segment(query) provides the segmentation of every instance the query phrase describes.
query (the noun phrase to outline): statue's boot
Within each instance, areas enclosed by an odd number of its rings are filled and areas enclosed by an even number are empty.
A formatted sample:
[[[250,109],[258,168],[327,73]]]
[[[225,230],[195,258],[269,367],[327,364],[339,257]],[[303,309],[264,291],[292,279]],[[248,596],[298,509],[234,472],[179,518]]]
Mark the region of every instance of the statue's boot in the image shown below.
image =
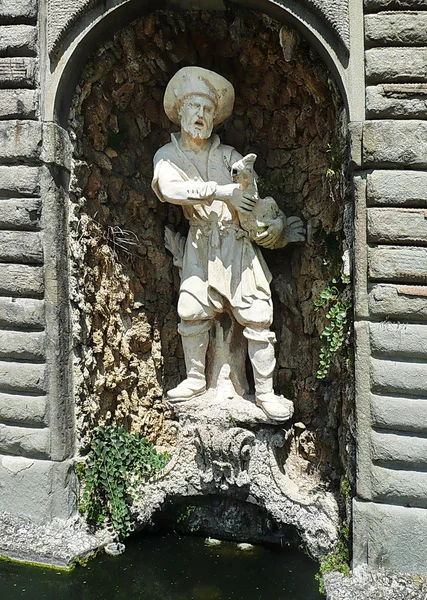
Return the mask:
[[[252,336],[246,335],[248,338],[248,351],[253,369],[255,383],[256,403],[270,419],[279,422],[283,422],[289,420],[293,415],[294,409],[292,401],[276,395],[273,389],[273,372],[276,364],[273,343],[275,338],[273,333],[269,331],[259,332],[261,336]],[[258,337],[258,339],[253,339],[253,337]]]
[[[187,378],[180,383],[177,387],[167,392],[167,397],[170,402],[182,402],[190,400],[202,394],[206,391],[206,380],[205,371],[206,355],[209,339],[209,331],[204,331],[194,335],[186,336],[182,335],[182,341],[187,374]]]

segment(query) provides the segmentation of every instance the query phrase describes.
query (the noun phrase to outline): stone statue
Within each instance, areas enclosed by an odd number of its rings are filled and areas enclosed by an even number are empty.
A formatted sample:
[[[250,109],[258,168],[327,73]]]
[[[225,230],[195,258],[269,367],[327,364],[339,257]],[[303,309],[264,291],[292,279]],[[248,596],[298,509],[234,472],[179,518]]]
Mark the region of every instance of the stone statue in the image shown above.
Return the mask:
[[[299,217],[291,217],[287,220],[272,198],[259,199],[253,167],[256,157],[253,153],[243,158],[232,146],[223,145],[211,129],[231,115],[234,102],[234,89],[230,82],[214,72],[198,67],[185,67],[174,75],[167,86],[164,98],[164,108],[169,118],[181,127],[181,134],[172,134],[171,142],[159,149],[154,158],[153,189],[161,201],[181,205],[190,227],[183,254],[178,312],[180,317],[179,332],[182,338],[187,378],[166,394],[171,403],[190,400],[206,392],[205,364],[211,325],[216,315],[228,310],[243,329],[254,374],[256,401],[270,419],[281,423],[293,415],[293,402],[275,395],[273,390],[274,352],[275,335],[270,330],[273,314],[270,286],[271,275],[258,246],[271,249],[283,246],[290,242],[304,240],[304,227]]]

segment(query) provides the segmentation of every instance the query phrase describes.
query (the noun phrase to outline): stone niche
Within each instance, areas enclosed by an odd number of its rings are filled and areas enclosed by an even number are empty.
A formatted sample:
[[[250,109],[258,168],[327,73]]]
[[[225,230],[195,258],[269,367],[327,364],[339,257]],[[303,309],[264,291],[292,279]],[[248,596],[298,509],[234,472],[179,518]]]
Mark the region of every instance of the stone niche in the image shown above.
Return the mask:
[[[85,66],[72,103],[69,126],[75,149],[70,199],[70,244],[76,414],[80,454],[85,454],[93,427],[100,423],[121,424],[158,444],[172,448],[172,464],[145,495],[147,502],[135,510],[142,525],[170,494],[230,494],[266,507],[277,522],[288,522],[307,532],[305,539],[314,554],[325,553],[336,538],[338,515],[335,492],[344,473],[352,471],[352,380],[345,360],[336,359],[326,380],[316,380],[320,348],[319,336],[327,323],[324,310],[316,310],[314,303],[342,269],[342,257],[351,241],[351,209],[345,193],[346,142],[344,110],[340,96],[320,58],[295,31],[260,14],[236,8],[224,11],[157,12],[135,21],[97,49]],[[174,415],[165,403],[164,392],[178,384],[185,375],[176,309],[180,278],[163,240],[166,225],[185,235],[187,225],[179,207],[159,203],[151,189],[153,155],[175,129],[163,112],[162,100],[166,83],[179,68],[193,64],[217,71],[233,82],[236,92],[235,114],[217,129],[222,140],[244,154],[254,151],[261,194],[272,194],[286,215],[299,215],[307,225],[307,243],[264,254],[273,275],[274,324],[277,340],[276,391],[294,400],[296,426],[278,427],[250,411],[245,416],[223,403],[214,419],[207,413],[201,426],[201,407]],[[309,521],[324,522],[324,541]],[[261,488],[275,487],[268,499]],[[217,427],[219,439],[207,439]]]

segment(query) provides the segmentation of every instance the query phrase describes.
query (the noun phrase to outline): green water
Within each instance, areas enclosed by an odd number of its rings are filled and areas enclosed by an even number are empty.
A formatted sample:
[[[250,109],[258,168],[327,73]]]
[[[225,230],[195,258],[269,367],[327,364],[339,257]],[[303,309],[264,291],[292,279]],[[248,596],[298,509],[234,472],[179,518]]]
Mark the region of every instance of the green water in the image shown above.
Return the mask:
[[[69,573],[11,563],[0,563],[0,600],[15,600],[24,598],[28,600],[321,600],[317,583],[314,578],[317,568],[316,564],[300,551],[265,548],[259,545],[248,551],[239,550],[234,543],[222,542],[220,546],[206,546],[203,538],[168,536],[136,536],[127,542],[125,554],[118,557],[110,557],[104,554],[91,561],[86,568],[80,567]]]

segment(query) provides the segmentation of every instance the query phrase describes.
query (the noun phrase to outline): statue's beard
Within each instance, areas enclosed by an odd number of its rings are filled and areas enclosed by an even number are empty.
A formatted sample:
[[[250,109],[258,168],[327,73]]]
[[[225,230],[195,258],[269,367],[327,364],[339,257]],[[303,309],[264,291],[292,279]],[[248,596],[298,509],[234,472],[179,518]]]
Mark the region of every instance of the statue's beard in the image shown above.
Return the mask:
[[[190,136],[195,139],[207,139],[212,135],[213,125],[208,126],[204,125],[202,128],[199,124],[197,127],[195,123],[186,122],[186,119],[181,119],[181,128]]]

